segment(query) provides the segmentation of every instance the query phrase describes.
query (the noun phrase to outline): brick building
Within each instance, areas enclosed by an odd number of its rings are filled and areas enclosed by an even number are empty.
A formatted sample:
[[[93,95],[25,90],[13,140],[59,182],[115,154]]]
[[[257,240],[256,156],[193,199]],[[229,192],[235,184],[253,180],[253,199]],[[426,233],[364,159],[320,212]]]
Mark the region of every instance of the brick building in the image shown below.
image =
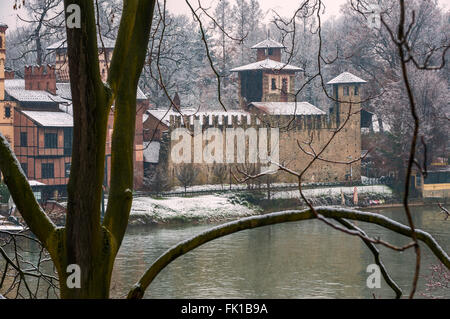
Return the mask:
[[[21,165],[29,180],[40,185],[45,184],[45,190],[49,196],[55,196],[66,192],[71,163],[73,128],[73,113],[68,67],[67,48],[64,41],[56,43],[48,48],[51,52],[55,52],[55,65],[41,66],[26,66],[24,72],[24,79],[16,79],[13,71],[5,71],[5,34],[7,26],[0,23],[0,132],[7,137],[11,144]],[[138,88],[137,97],[135,145],[134,150],[134,185],[137,190],[143,186],[143,115],[149,106],[148,99],[142,91]],[[111,160],[111,142],[114,118],[114,105],[108,119],[106,151],[106,173],[105,180],[109,186]],[[107,77],[107,64],[112,56],[113,42],[107,40],[105,49],[106,55],[99,49],[101,75],[104,81]]]

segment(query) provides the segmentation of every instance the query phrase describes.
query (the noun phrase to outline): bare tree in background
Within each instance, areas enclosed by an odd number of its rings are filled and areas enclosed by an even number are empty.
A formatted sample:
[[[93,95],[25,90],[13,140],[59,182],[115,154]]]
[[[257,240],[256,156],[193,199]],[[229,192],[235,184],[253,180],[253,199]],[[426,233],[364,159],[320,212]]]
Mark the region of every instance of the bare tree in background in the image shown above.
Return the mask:
[[[178,168],[176,170],[176,176],[178,180],[182,185],[184,187],[185,195],[186,195],[188,187],[193,186],[195,182],[199,173],[199,170],[192,164],[183,164]]]
[[[27,50],[24,50],[17,56],[12,59],[16,60],[21,59],[30,54],[35,58],[35,65],[42,65],[47,59],[48,53],[45,47],[54,42],[58,41],[57,35],[62,36],[65,29],[65,24],[63,6],[63,0],[31,0],[23,2],[23,7],[27,14],[18,13],[18,17],[26,26],[21,27],[20,34],[16,42],[13,42],[14,46],[21,46],[25,48],[31,43],[35,44]]]

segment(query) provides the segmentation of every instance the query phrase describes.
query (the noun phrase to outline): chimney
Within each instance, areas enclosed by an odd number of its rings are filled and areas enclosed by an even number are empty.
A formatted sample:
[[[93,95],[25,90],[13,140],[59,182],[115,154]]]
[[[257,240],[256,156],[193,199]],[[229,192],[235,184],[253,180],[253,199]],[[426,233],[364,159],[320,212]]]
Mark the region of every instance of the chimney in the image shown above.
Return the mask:
[[[47,65],[47,67],[41,66],[25,66],[25,90],[31,90],[46,91],[55,95],[56,93],[56,71],[55,66]]]
[[[179,96],[177,92],[176,91],[174,98],[173,97],[173,102],[176,108],[179,109],[181,105],[180,97]]]
[[[11,79],[15,79],[15,71],[5,70],[5,78],[6,80]]]

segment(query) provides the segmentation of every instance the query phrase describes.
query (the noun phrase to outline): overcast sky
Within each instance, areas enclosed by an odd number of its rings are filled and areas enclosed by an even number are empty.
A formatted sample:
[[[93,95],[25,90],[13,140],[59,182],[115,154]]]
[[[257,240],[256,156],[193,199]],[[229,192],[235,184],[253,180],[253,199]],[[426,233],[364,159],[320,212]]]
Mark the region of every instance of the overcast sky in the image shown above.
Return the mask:
[[[263,10],[266,15],[266,22],[271,18],[270,10],[275,10],[283,16],[290,16],[302,1],[300,0],[259,0]],[[0,22],[8,24],[11,28],[15,28],[18,22],[16,16],[25,10],[14,11],[13,8],[14,0],[0,0]],[[345,0],[323,0],[326,7],[324,18],[326,19],[330,17],[339,15],[339,7],[347,1]],[[168,9],[172,12],[178,14],[189,14],[189,9],[184,0],[168,0],[167,3]],[[206,6],[210,5],[214,6],[219,0],[202,0],[202,4]],[[440,0],[440,2],[446,9],[450,9],[450,0]],[[194,6],[198,1],[194,0],[191,2]]]

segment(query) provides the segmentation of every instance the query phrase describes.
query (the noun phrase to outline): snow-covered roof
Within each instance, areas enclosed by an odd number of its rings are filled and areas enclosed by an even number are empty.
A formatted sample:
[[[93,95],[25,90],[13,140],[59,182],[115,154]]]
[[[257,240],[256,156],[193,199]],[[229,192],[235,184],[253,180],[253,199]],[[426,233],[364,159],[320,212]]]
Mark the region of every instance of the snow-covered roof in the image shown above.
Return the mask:
[[[73,116],[73,104],[69,103],[62,103],[64,104],[59,104],[59,110],[68,114],[72,116]]]
[[[137,90],[137,100],[146,100],[147,98],[147,97],[140,88],[138,85]]]
[[[173,115],[179,115],[179,113],[171,110],[169,111],[166,109],[155,109],[151,110],[148,110],[147,113],[148,114],[153,116],[154,117],[162,123],[168,126],[170,123],[170,116]]]
[[[56,83],[56,94],[61,97],[65,99],[70,100],[72,99],[71,92],[71,87],[70,83]]]
[[[327,83],[327,84],[331,85],[332,84],[339,84],[362,83],[366,83],[366,81],[348,72],[344,72],[339,75]]]
[[[8,25],[4,23],[3,23],[0,21],[0,27],[6,27],[7,29]]]
[[[22,109],[21,113],[22,113],[39,125],[45,127],[73,127],[73,118],[71,115],[64,112],[37,111],[23,111]]]
[[[286,47],[282,44],[278,42],[271,39],[267,39],[251,47],[253,49],[272,48],[284,48]]]
[[[315,106],[307,102],[253,102],[249,104],[271,115],[326,115],[326,113]]]
[[[253,70],[278,70],[297,71],[301,71],[302,69],[298,67],[291,65],[272,60],[268,58],[264,60],[262,60],[257,62],[242,66],[232,69],[231,72],[237,72]]]
[[[34,186],[45,186],[46,184],[39,182],[35,180],[29,180],[28,183],[29,181],[29,185],[33,187]]]
[[[153,141],[151,142],[144,142],[143,148],[144,147],[143,153],[144,157],[144,162],[156,164],[159,163],[160,143],[160,142]]]
[[[16,100],[22,102],[49,102],[62,103],[66,102],[65,100],[56,95],[54,95],[46,91],[34,90],[25,90],[25,80],[21,79],[6,79],[5,82],[5,90],[7,94]]]
[[[65,39],[59,41],[54,43],[47,47],[47,50],[66,49],[67,49],[67,40]],[[115,45],[115,40],[110,39],[103,36],[102,38],[104,45],[106,49],[114,49]],[[99,49],[101,49],[103,47],[102,43],[98,37],[97,38],[97,44]]]

